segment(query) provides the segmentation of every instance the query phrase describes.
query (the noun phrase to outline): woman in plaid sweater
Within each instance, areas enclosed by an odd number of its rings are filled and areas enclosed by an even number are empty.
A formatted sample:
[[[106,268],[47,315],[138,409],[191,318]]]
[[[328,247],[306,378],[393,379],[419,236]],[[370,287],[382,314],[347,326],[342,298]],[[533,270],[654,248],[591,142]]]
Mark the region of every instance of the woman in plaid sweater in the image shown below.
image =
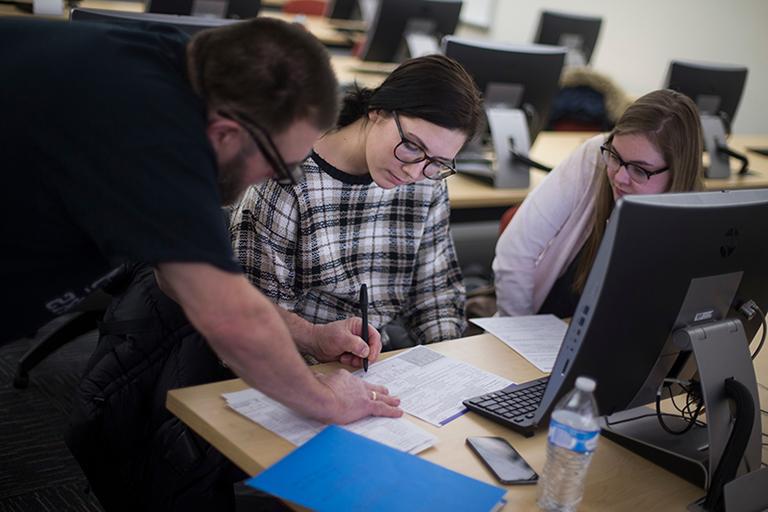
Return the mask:
[[[249,189],[233,213],[231,232],[236,255],[249,279],[276,303],[313,323],[325,323],[360,314],[358,299],[361,283],[368,286],[370,323],[379,329],[396,318],[401,318],[413,339],[422,344],[460,337],[465,327],[464,311],[465,293],[449,227],[449,203],[445,179],[455,172],[455,156],[467,140],[474,135],[481,117],[481,99],[472,79],[458,63],[443,56],[428,56],[403,62],[377,89],[357,89],[346,96],[337,127],[320,138],[302,165],[305,175],[296,185],[282,185],[272,181]]]

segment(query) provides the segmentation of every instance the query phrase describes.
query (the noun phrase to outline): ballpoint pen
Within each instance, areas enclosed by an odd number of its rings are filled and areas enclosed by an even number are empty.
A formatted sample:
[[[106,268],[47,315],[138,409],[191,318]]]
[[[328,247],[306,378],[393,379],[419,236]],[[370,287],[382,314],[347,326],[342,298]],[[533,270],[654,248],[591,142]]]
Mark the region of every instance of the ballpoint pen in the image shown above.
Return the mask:
[[[368,320],[367,316],[368,300],[367,288],[366,284],[361,284],[359,299],[362,322],[362,330],[361,337],[367,345],[369,341],[368,336]],[[363,359],[363,368],[366,373],[368,370],[368,356]]]

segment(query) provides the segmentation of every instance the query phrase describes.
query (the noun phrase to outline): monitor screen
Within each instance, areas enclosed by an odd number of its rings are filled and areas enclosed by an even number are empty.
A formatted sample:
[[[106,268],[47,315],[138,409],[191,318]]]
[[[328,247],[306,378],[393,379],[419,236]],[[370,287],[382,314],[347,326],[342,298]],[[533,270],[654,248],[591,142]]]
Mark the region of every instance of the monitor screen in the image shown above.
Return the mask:
[[[745,86],[748,71],[746,67],[733,65],[700,63],[687,61],[672,61],[669,66],[666,79],[666,87],[680,92],[688,96],[696,102],[699,109],[702,113],[724,116],[727,123],[731,124],[735,117]]]
[[[328,17],[335,19],[361,19],[362,14],[361,14],[358,0],[331,0],[328,9]]]
[[[185,15],[194,16],[207,16],[221,18],[244,19],[257,17],[261,4],[261,0],[149,0],[146,9],[147,13]]]
[[[596,45],[602,23],[602,18],[549,11],[543,11],[540,17],[537,32],[533,42],[541,44],[560,46],[568,48],[569,52],[568,64],[579,65],[585,65],[589,63]]]
[[[535,141],[536,137],[546,124],[553,99],[559,89],[559,82],[565,59],[565,49],[541,45],[512,45],[471,40],[451,36],[444,39],[443,44],[445,55],[459,61],[474,79],[479,89],[484,94],[487,104],[490,100],[489,93],[490,85],[506,85],[517,91],[514,100],[504,103],[511,108],[519,108],[525,112],[527,117],[531,144]]]
[[[664,378],[682,372],[679,360],[687,355],[671,341],[671,334],[679,328],[729,318],[743,318],[735,309],[752,299],[765,311],[768,306],[768,236],[768,190],[732,190],[719,192],[626,196],[618,202],[611,216],[594,264],[552,370],[537,419],[540,425],[561,395],[571,389],[577,375],[588,375],[597,381],[596,397],[600,414],[606,415],[652,402]],[[749,340],[755,334],[756,326],[745,329]]]
[[[458,24],[462,4],[461,0],[380,0],[370,26],[365,44],[360,55],[363,60],[389,62],[396,62],[410,56],[405,49],[405,38],[411,33],[429,37],[435,41],[432,45],[435,50],[439,50],[439,41],[443,36],[453,34]]]
[[[238,22],[234,20],[208,17],[198,17],[162,14],[144,13],[134,13],[110,10],[75,8],[71,12],[71,21],[80,22],[86,22],[109,23],[140,28],[149,25],[158,25],[172,27],[190,35],[202,30]]]

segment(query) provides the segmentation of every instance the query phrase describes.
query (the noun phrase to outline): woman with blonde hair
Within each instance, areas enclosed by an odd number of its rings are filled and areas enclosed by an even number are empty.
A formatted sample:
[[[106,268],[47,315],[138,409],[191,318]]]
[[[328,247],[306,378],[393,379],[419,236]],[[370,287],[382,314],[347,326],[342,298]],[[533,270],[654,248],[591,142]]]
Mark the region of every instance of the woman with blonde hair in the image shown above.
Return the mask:
[[[617,201],[624,195],[693,191],[701,188],[702,162],[702,136],[698,111],[695,105],[686,95],[670,90],[657,90],[643,96],[630,105],[607,136],[599,135],[588,140],[555,168],[525,200],[498,241],[493,266],[499,315],[510,316],[551,313],[563,318],[572,316],[603,237],[606,223]]]

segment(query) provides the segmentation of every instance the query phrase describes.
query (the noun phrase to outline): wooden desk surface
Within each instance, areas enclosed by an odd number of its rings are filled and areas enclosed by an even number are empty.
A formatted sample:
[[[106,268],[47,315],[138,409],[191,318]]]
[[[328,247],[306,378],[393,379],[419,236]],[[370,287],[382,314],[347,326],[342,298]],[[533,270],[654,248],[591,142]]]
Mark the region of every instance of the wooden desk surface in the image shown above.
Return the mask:
[[[347,85],[356,82],[363,87],[376,88],[397,65],[393,63],[373,62],[367,62],[351,56],[347,56],[331,55],[331,61],[338,80],[341,85]]]
[[[546,173],[532,169],[530,187],[525,189],[498,189],[465,175],[455,175],[448,179],[449,196],[452,209],[469,208],[506,207],[521,203],[530,191],[541,182]],[[738,151],[746,153],[750,161],[750,168],[753,172],[746,176],[731,175],[728,179],[705,179],[705,189],[710,190],[748,188],[768,188],[768,158],[745,150],[749,146],[768,147],[768,135],[733,135],[729,141],[729,146]],[[565,158],[582,143],[596,134],[591,132],[541,132],[531,150],[531,158],[553,167]],[[734,174],[736,163],[732,162]]]
[[[579,509],[584,511],[647,510],[683,510],[687,504],[703,495],[702,490],[661,468],[605,439],[601,439],[589,473],[584,501]],[[170,410],[247,473],[253,475],[274,463],[293,449],[292,444],[227,408],[221,394],[242,389],[246,386],[236,379],[207,385],[175,390],[168,393],[167,405]],[[437,444],[421,454],[425,459],[495,485],[500,485],[465,445],[465,437],[477,435],[496,435],[506,438],[539,473],[545,462],[546,435],[543,431],[528,439],[470,412],[441,428],[437,428],[411,416],[406,418],[439,437]],[[541,376],[539,371],[492,335],[483,335],[430,345],[432,349],[518,382]],[[536,486],[508,486],[506,510],[531,510],[535,508]],[[768,348],[759,356],[756,366],[759,381],[765,384],[768,380]],[[768,407],[768,388],[760,387],[762,408]]]

